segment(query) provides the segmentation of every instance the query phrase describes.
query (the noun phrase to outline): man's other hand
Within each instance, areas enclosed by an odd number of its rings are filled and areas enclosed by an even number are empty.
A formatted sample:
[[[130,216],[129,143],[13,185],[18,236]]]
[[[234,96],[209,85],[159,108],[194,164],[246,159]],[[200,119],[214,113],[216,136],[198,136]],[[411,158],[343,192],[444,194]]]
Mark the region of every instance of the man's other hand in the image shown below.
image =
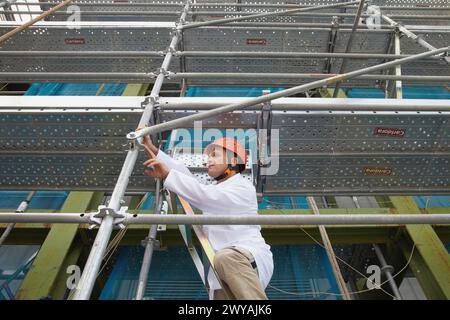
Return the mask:
[[[155,159],[149,159],[143,163],[146,168],[147,166],[147,169],[143,172],[148,176],[160,179],[165,179],[168,175],[170,171],[170,170],[166,165],[159,161]]]

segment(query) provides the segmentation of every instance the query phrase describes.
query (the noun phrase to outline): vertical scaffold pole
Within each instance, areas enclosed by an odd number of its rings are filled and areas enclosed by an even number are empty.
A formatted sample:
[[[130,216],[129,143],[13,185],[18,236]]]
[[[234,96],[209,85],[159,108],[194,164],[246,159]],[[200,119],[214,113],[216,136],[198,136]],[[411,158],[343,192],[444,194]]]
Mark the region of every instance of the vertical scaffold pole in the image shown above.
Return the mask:
[[[109,240],[113,229],[115,219],[112,215],[108,214],[102,220],[95,240],[74,295],[72,300],[88,300],[92,292],[107,246]],[[138,127],[143,127],[148,123],[150,119],[165,77],[165,71],[169,66],[181,36],[179,31],[175,29],[172,35],[172,39],[149,97],[149,103],[144,110],[139,123]],[[139,153],[139,148],[136,142],[132,142],[117,182],[114,188],[108,207],[112,211],[118,212],[121,206],[121,202],[125,192]],[[179,23],[184,23],[192,1],[188,0],[185,5],[181,13]]]

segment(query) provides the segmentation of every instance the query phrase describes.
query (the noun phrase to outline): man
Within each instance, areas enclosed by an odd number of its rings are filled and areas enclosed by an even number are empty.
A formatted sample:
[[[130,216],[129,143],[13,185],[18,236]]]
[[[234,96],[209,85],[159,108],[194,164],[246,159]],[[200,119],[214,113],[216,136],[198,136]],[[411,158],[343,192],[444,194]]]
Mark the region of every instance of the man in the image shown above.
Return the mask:
[[[155,158],[147,160],[144,165],[149,167],[145,172],[148,176],[165,179],[164,186],[169,190],[177,194],[195,207],[203,211],[204,215],[257,215],[258,204],[254,186],[240,174],[245,170],[247,159],[246,151],[237,140],[228,138],[219,139],[208,146],[204,151],[208,157],[207,167],[209,175],[218,182],[212,185],[205,185],[199,182],[185,166],[175,160],[153,145],[149,137],[145,137],[143,143],[149,155],[155,154]],[[210,284],[210,299],[220,300],[227,299],[250,300],[268,299],[264,291],[270,280],[273,272],[273,259],[270,246],[266,244],[260,232],[261,227],[256,225],[204,225],[203,229],[215,251],[214,266],[223,286],[219,284],[210,269],[208,275],[208,280]]]

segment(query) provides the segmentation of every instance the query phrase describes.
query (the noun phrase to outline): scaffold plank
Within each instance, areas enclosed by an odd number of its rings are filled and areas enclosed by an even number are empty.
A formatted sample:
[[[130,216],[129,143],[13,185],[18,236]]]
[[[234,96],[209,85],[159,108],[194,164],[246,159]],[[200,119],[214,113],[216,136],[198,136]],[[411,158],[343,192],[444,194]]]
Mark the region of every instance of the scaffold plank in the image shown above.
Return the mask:
[[[279,150],[271,150],[279,155],[279,168],[275,175],[267,175],[264,194],[407,194],[447,194],[450,186],[450,105],[448,101],[435,100],[325,99],[284,98],[272,101],[273,115],[271,130],[272,136],[277,130],[280,138]],[[68,97],[1,97],[0,102],[0,185],[2,189],[39,189],[112,190],[125,155],[126,134],[134,130],[142,111],[142,97],[79,97],[75,100]],[[160,121],[164,122],[183,117],[231,102],[240,101],[248,98],[161,98]],[[245,111],[237,111],[202,121],[203,129],[232,129],[241,134],[255,137],[260,105]],[[131,178],[128,191],[149,191],[154,189],[154,182],[143,174],[143,166],[137,165]],[[203,160],[200,153],[193,157],[189,156],[186,164],[206,181],[206,174],[202,168]],[[392,111],[363,111],[368,109],[386,108]],[[176,152],[175,156],[184,161],[185,156]],[[252,165],[256,164],[257,159],[253,158]],[[144,159],[143,152],[139,161]]]
[[[171,22],[108,21],[96,22],[82,21],[79,28],[68,28],[67,22],[47,21],[38,23],[0,45],[2,58],[0,64],[0,76],[9,81],[14,79],[21,82],[25,79],[32,81],[69,81],[67,73],[77,76],[78,81],[115,81],[152,82],[157,72],[175,24]],[[264,53],[288,52],[328,53],[330,27],[282,27],[268,26],[258,27],[225,25],[190,29],[183,32],[183,50],[198,52],[243,52]],[[281,58],[221,57],[189,56],[184,58],[183,69],[180,69],[181,56],[176,54],[168,70],[172,73],[184,72],[193,73],[260,73],[283,74],[319,74],[324,72],[324,67],[331,58],[321,57],[289,57]],[[385,54],[389,46],[392,30],[388,29],[362,29],[356,30],[352,52],[364,54]],[[189,81],[193,84],[279,84],[290,85],[310,82],[309,77],[283,78],[244,78],[236,75],[228,78],[205,78],[197,77]],[[404,64],[404,75],[433,76],[450,76],[450,69],[440,59],[427,59],[417,63]],[[436,47],[443,46],[450,42],[450,29],[446,25],[430,27],[424,26],[416,26],[415,33]],[[383,59],[366,58],[350,60],[347,70],[354,70],[381,63]],[[344,51],[351,29],[340,29],[336,41],[334,52],[338,54]],[[410,39],[402,39],[402,54],[414,54],[422,49]],[[373,86],[379,84],[378,80],[359,79],[344,82],[344,86]],[[19,25],[18,23],[1,21],[0,26],[0,35]],[[330,73],[338,73],[343,58],[333,58]],[[406,84],[410,82],[419,85],[427,83],[425,79],[421,81],[404,80]],[[171,78],[168,73],[168,82],[181,82],[179,78]],[[52,55],[52,51],[61,52],[58,56]],[[446,81],[436,82],[444,86]],[[45,55],[41,51],[50,53]]]

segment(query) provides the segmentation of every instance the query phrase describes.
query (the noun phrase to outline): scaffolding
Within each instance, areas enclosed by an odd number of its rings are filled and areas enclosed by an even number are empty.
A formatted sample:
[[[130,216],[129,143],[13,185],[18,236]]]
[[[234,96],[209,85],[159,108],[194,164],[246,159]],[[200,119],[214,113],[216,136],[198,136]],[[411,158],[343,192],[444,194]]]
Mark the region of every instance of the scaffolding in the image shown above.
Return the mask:
[[[135,3],[124,6],[108,2],[79,3],[87,20],[74,23],[65,21],[67,13],[54,11],[76,1],[51,1],[41,3],[46,13],[24,25],[11,21],[0,21],[1,77],[4,82],[103,82],[152,83],[151,93],[145,97],[99,97],[73,100],[68,97],[0,97],[2,145],[0,180],[2,189],[19,190],[59,189],[112,191],[109,202],[91,213],[0,213],[0,222],[88,224],[99,228],[80,280],[71,297],[77,300],[89,299],[114,229],[134,225],[151,225],[136,299],[142,298],[158,225],[179,225],[187,248],[192,249],[192,237],[187,226],[193,226],[208,261],[200,261],[199,253],[189,250],[207,288],[206,272],[212,264],[213,255],[206,239],[194,226],[204,224],[320,225],[323,243],[330,242],[324,226],[349,225],[450,225],[450,212],[421,215],[405,210],[399,214],[319,214],[317,205],[313,215],[210,216],[194,215],[191,207],[180,198],[185,215],[160,214],[164,202],[171,204],[172,213],[176,213],[175,196],[162,194],[160,182],[152,183],[134,168],[139,158],[141,137],[147,133],[161,142],[166,131],[192,127],[196,121],[204,120],[207,127],[264,129],[269,136],[258,136],[258,143],[271,148],[256,153],[251,173],[260,195],[297,194],[312,196],[338,195],[431,194],[449,194],[450,102],[445,100],[402,100],[402,87],[409,83],[447,85],[450,79],[449,56],[450,25],[446,24],[450,7],[430,4],[425,15],[395,13],[402,9],[378,0],[381,18],[386,24],[367,29],[368,14],[366,1],[329,1],[319,6],[305,5],[299,6],[264,3],[197,3],[188,0],[184,2]],[[289,88],[252,98],[195,98],[183,97],[188,85],[222,84],[262,86],[270,84]],[[156,191],[156,214],[146,215],[128,212],[122,201],[127,191]],[[342,87],[367,86],[384,87],[387,100],[337,98]],[[180,84],[181,98],[159,97],[164,83]],[[279,173],[273,176],[264,175],[268,159],[261,155],[267,151],[269,160],[279,156]],[[337,278],[341,275],[330,243],[327,251]],[[332,98],[310,98],[311,93],[332,88]],[[112,170],[118,177],[114,184],[101,170]],[[120,17],[131,21],[102,21],[102,17]],[[147,21],[148,16],[172,18],[165,21]],[[344,297],[350,298],[341,278],[340,289]],[[279,133],[279,149],[269,141]],[[115,44],[111,50],[104,50],[105,42]],[[139,4],[150,11],[133,11]],[[36,143],[23,141],[36,135]],[[4,9],[4,14],[21,13]],[[407,7],[415,13],[420,7]],[[24,168],[25,175],[14,174]],[[79,164],[91,163],[90,169]],[[302,94],[307,97],[286,98]],[[178,22],[170,22],[175,14]],[[40,22],[45,16],[52,19]],[[35,121],[33,128],[26,124]]]

